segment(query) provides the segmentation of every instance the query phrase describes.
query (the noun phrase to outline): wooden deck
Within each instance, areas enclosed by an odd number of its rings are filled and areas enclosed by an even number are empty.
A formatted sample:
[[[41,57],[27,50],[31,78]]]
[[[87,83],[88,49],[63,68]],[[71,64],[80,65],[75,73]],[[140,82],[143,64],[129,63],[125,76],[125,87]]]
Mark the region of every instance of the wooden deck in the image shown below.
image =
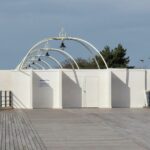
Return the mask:
[[[21,111],[17,110],[1,110],[0,113],[0,150],[45,150],[46,148],[43,142],[36,131],[33,127],[30,121],[27,117],[25,113]]]
[[[0,150],[60,150],[150,150],[150,109],[63,109],[59,110],[55,109],[35,109],[31,110],[10,110],[0,111]]]

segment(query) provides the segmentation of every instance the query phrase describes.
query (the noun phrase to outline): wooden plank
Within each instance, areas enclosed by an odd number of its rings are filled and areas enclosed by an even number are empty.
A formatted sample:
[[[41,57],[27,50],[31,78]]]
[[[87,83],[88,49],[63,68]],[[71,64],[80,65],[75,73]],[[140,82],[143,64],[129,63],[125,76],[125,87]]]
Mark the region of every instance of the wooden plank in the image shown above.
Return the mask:
[[[2,134],[2,130],[3,128],[2,129],[3,125],[2,127],[3,123],[3,120],[2,119],[3,115],[0,110],[0,149],[1,149],[2,137],[3,139]]]
[[[14,123],[15,127],[15,131],[17,136],[18,144],[19,149],[22,149],[23,145],[22,141],[22,137],[19,126],[17,120],[18,122],[16,115],[17,114],[13,114],[14,121],[15,125]]]
[[[26,116],[24,116],[26,115],[21,112],[19,112],[20,117],[24,120],[25,124],[25,128],[29,131],[31,132],[28,134],[28,135],[30,139],[32,139],[33,144],[32,142],[33,146],[34,144],[34,149],[37,150],[35,149],[41,150],[45,150],[45,147],[43,145],[43,143],[42,143],[40,138],[33,128],[30,122]]]
[[[18,120],[19,126],[21,130],[23,137],[22,136],[23,142],[23,149],[30,149],[28,150],[33,149],[32,144],[31,138],[30,140],[28,137],[29,132],[26,132],[25,128],[24,127],[23,123],[18,113],[16,113],[17,118]]]
[[[9,141],[10,143],[9,129],[9,119],[8,121],[9,117],[8,119],[9,115],[7,111],[5,111],[5,134],[6,138],[5,143],[5,150],[10,150],[10,144]]]
[[[10,144],[9,142],[10,146],[10,150],[15,150],[14,139],[15,137],[13,135],[12,123],[11,116],[12,114],[10,110],[9,115],[9,130],[10,142],[9,140]]]
[[[12,112],[11,119],[11,124],[12,130],[12,134],[14,138],[13,137],[14,146],[15,150],[21,150],[19,148],[18,137],[17,139],[17,134],[16,129],[17,131],[15,124],[14,115]]]
[[[46,149],[41,140],[39,136],[33,127],[27,116],[23,113],[19,111],[13,110],[2,110],[4,111],[0,111],[0,150],[44,150]]]
[[[2,131],[1,135],[2,133],[1,146],[1,150],[5,150],[5,113],[2,113]]]

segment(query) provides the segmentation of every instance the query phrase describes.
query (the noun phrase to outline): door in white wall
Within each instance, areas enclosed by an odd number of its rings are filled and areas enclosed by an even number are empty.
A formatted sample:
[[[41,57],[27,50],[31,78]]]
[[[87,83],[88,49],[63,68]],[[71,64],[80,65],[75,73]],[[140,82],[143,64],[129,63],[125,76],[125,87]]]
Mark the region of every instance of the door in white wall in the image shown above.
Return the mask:
[[[85,80],[85,87],[83,93],[84,91],[84,96],[83,107],[98,107],[98,96],[99,88],[98,83],[99,85],[98,80],[98,78],[96,77],[87,77]]]

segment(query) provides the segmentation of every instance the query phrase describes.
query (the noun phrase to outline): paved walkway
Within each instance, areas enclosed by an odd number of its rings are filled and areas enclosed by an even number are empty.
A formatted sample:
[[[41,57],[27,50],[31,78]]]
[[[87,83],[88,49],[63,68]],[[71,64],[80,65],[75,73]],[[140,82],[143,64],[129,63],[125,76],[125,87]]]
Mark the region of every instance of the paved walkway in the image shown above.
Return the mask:
[[[47,148],[49,150],[150,150],[150,109],[66,109],[62,110],[42,109],[35,109],[33,110],[24,110],[2,111],[0,113],[0,150],[16,150],[41,149],[43,150]]]

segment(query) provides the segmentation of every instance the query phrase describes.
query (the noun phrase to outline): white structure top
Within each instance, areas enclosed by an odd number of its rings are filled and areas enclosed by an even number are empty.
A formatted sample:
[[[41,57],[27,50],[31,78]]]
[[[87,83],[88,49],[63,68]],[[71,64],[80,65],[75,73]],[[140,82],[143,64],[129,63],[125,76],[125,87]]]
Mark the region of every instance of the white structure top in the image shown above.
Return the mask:
[[[43,56],[46,57],[50,55],[49,53],[52,51],[54,51],[58,52],[63,55],[67,58],[68,58],[69,62],[73,69],[74,67],[79,70],[79,66],[76,61],[69,53],[65,51],[66,45],[65,47],[64,41],[75,41],[75,42],[80,44],[85,47],[87,51],[91,54],[96,64],[98,69],[100,69],[99,63],[98,62],[96,58],[94,53],[96,52],[100,57],[104,63],[106,68],[108,68],[108,66],[105,60],[97,48],[92,45],[92,44],[87,41],[80,38],[72,37],[66,35],[68,34],[64,33],[64,29],[62,29],[58,37],[49,37],[42,40],[37,43],[30,49],[29,50],[25,57],[22,60],[18,66],[17,69],[27,69],[31,68],[33,69],[37,68],[40,69],[42,68],[37,66],[35,67],[33,67],[37,62],[44,67],[41,67],[47,69],[53,68],[51,67],[45,67],[44,62],[45,64],[49,63],[42,60]],[[61,44],[60,49],[52,47],[51,47],[48,45],[51,40],[56,41],[61,41]],[[55,59],[56,58],[49,57],[56,62],[56,60],[58,65],[59,63],[60,68],[62,68],[61,62]],[[35,60],[36,62],[36,63],[34,62]],[[49,66],[51,65],[46,65]],[[43,63],[41,63],[42,61]]]

